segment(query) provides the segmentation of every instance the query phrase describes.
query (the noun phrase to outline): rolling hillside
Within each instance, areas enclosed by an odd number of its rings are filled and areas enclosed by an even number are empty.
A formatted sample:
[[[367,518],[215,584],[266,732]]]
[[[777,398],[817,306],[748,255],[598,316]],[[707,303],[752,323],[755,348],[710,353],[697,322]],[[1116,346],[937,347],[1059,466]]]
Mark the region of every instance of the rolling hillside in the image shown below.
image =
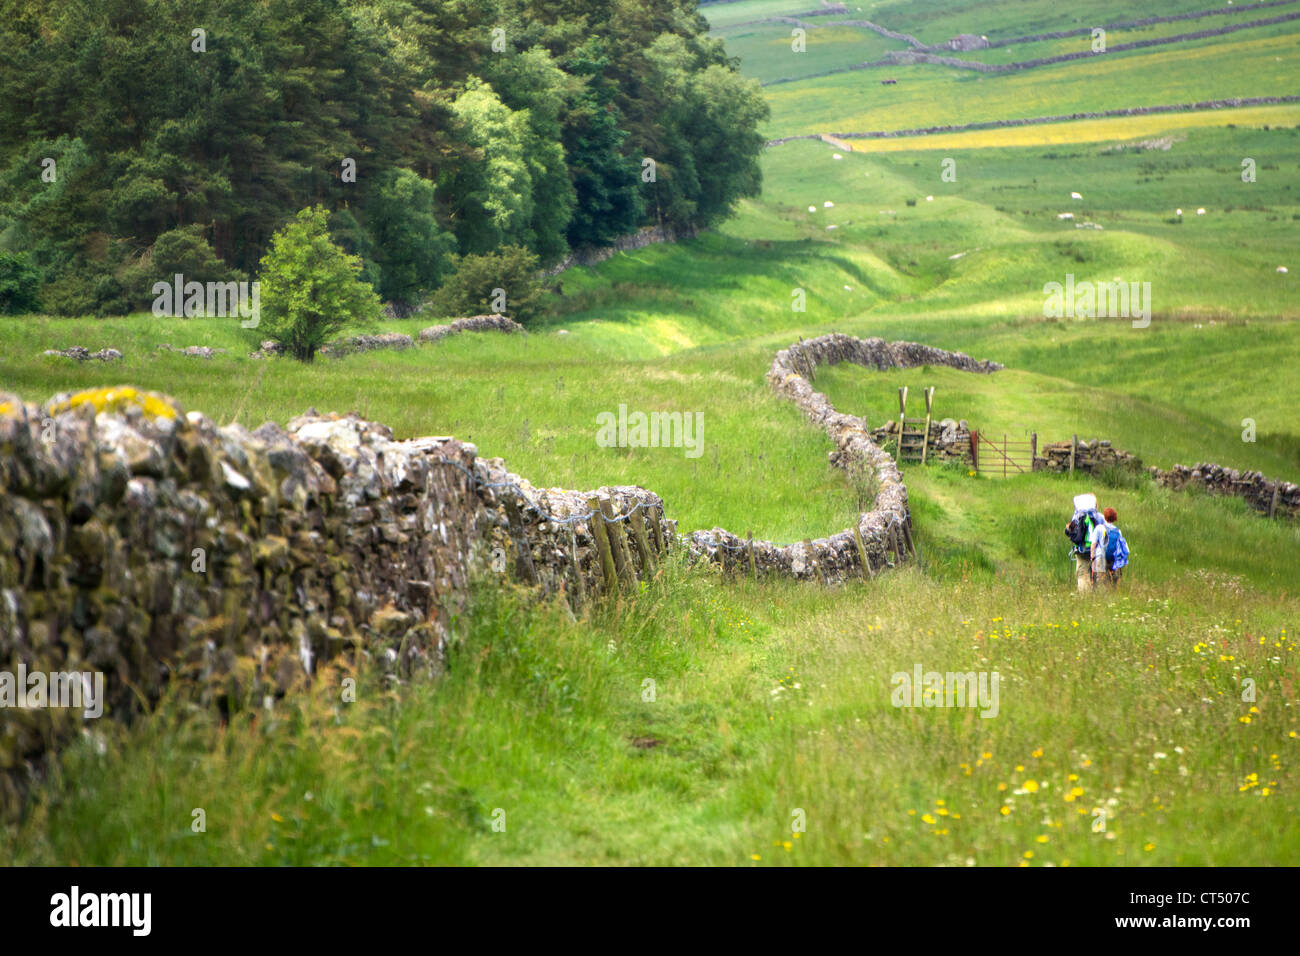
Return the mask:
[[[480,582],[445,676],[401,689],[363,682],[359,705],[341,708],[324,689],[290,703],[275,721],[237,715],[227,727],[167,700],[154,717],[69,750],[28,819],[0,837],[0,854],[24,863],[157,864],[1267,865],[1300,863],[1297,686],[1300,675],[1300,525],[1265,519],[1239,501],[1168,491],[1134,475],[975,477],[963,466],[905,466],[920,562],[836,589],[672,567],[639,591],[580,615],[499,579]],[[224,319],[22,317],[0,321],[0,388],[31,401],[116,380],[160,391],[222,423],[283,422],[307,408],[359,412],[405,436],[454,434],[543,487],[639,484],[659,492],[682,531],[724,526],[783,542],[829,534],[857,512],[858,490],[826,461],[832,444],[763,381],[774,351],[827,331],[921,342],[1004,363],[1006,370],[981,378],[941,368],[882,373],[844,366],[818,373],[817,389],[873,426],[897,415],[896,388],[936,386],[937,413],[1001,434],[1104,438],[1160,467],[1206,460],[1300,482],[1300,255],[1300,102],[999,127],[938,135],[780,142],[765,149],[763,190],[715,230],[566,271],[527,336],[464,335],[433,345],[302,363],[247,359],[256,337]],[[849,69],[970,33],[1002,46],[935,54],[1000,65],[1087,49],[1091,36],[1021,39],[1132,20],[1132,5],[1103,0],[883,0],[823,13],[815,0],[736,0],[700,8],[743,73],[766,83],[768,139],[969,124],[1231,98],[1300,96],[1300,19],[1001,73],[919,62]],[[1089,490],[1117,509],[1135,558],[1118,591],[1076,595],[1063,532],[1072,496]],[[891,675],[925,669],[998,671],[1005,680],[999,715],[891,706]],[[704,412],[705,454],[597,446],[596,415],[619,406]],[[1081,280],[1151,283],[1151,320],[1044,317],[1044,284]],[[1111,46],[1300,12],[1297,3],[1250,4],[1167,23],[1107,29]],[[121,349],[121,364],[76,363],[40,353],[74,344]],[[227,348],[210,361],[157,350],[159,343]],[[1167,0],[1158,15],[1201,14],[1212,0]],[[443,319],[427,313],[378,325],[409,334]],[[188,838],[190,809],[208,807],[209,834]],[[791,32],[795,15],[807,24],[807,52],[793,53]],[[807,812],[807,830],[791,832],[792,808]],[[489,823],[498,807],[512,820],[504,834]],[[1245,677],[1258,683],[1258,699],[1242,700]]]

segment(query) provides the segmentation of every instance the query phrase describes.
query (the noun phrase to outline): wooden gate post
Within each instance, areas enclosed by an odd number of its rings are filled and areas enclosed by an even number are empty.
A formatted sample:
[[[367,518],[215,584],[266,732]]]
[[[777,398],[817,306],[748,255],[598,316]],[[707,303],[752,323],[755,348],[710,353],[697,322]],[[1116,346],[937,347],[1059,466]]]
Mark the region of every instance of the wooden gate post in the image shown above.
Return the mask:
[[[907,385],[899,388],[899,394],[900,412],[898,434],[898,444],[897,453],[900,465],[902,462],[902,455],[903,449],[902,440],[905,427],[905,417],[908,389]]]
[[[928,439],[932,416],[932,405],[935,388],[931,386],[924,391],[926,407],[925,434],[924,435],[921,456],[921,465],[925,466],[928,449]]]
[[[1031,451],[1030,468],[1031,474],[1034,469],[1034,463],[1037,456],[1036,452],[1037,446],[1037,436],[1036,432],[1031,432]]]

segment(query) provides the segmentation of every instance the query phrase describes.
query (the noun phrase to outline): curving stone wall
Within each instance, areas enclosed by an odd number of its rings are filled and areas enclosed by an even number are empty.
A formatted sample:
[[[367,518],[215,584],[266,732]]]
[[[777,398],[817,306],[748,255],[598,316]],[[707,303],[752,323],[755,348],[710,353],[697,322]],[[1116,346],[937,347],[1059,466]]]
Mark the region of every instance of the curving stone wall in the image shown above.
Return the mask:
[[[453,619],[464,611],[469,579],[493,565],[543,589],[568,595],[602,590],[589,501],[606,500],[618,516],[641,509],[654,537],[675,544],[678,532],[658,494],[636,486],[609,486],[587,492],[538,488],[452,436],[395,440],[390,428],[355,416],[306,414],[281,426],[221,426],[159,394],[119,386],[57,396],[39,407],[0,393],[0,674],[89,672],[103,675],[103,713],[126,720],[180,675],[200,701],[223,708],[258,706],[288,692],[326,663],[371,661],[399,673],[440,670]],[[906,490],[894,460],[875,444],[864,420],[837,412],[810,384],[816,365],[848,361],[877,369],[941,364],[983,373],[1001,367],[914,343],[827,335],[778,352],[766,377],[775,391],[797,403],[836,443],[830,459],[840,468],[869,471],[878,489],[872,508],[857,519],[872,573],[907,555],[900,535],[911,536]],[[0,707],[0,818],[12,815],[50,750],[87,727],[81,709]],[[757,571],[836,582],[864,571],[852,528],[807,544],[752,543]],[[718,528],[690,535],[683,544],[694,559],[740,566],[741,539]],[[615,534],[629,534],[625,521],[607,525]]]
[[[834,333],[799,343],[777,353],[766,377],[775,392],[795,402],[813,422],[824,428],[837,446],[830,456],[831,463],[851,473],[870,474],[878,489],[871,511],[859,514],[855,527],[861,535],[869,567],[864,568],[853,526],[824,538],[782,546],[766,541],[753,541],[754,558],[759,572],[776,573],[801,579],[816,579],[835,582],[885,567],[892,551],[898,560],[907,554],[890,540],[891,529],[911,539],[911,521],[906,489],[894,459],[877,444],[864,419],[836,411],[827,398],[812,387],[816,366],[847,362],[878,370],[940,365],[986,374],[1002,368],[999,364],[911,342],[888,343],[878,338],[865,339]],[[692,553],[724,564],[731,560],[741,566],[749,558],[742,548],[747,542],[734,533],[717,527],[708,532],[697,531],[687,538]]]

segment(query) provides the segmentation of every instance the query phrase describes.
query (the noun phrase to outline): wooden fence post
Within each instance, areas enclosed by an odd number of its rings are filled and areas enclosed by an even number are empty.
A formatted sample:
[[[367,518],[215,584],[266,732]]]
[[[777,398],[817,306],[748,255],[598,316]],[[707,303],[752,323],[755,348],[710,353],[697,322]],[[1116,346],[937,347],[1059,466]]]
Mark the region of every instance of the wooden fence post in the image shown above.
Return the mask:
[[[1072,439],[1069,463],[1069,473],[1072,478],[1074,474],[1076,461],[1076,450],[1078,442],[1077,434],[1073,434]]]
[[[576,598],[579,608],[586,603],[585,587],[576,539],[573,521],[569,525],[570,539],[570,553],[574,572]]]
[[[523,519],[515,499],[512,495],[505,498],[504,503],[512,538],[516,548],[516,573],[529,584],[536,584],[539,580],[531,555],[531,551],[523,524]]]
[[[593,513],[591,518],[593,537],[596,544],[607,592],[613,593],[617,590],[618,584],[617,570],[611,555],[611,547],[600,502],[597,497],[590,497],[588,501],[588,507]]]
[[[1274,518],[1278,501],[1281,482],[1280,480],[1275,483],[1268,513],[1270,519]]]
[[[628,584],[636,584],[636,576],[629,551],[626,534],[614,519],[612,502],[607,498],[599,501],[600,509],[605,518],[605,527],[618,577]]]
[[[641,554],[643,574],[652,575],[657,571],[657,562],[650,546],[645,527],[640,511],[639,506],[633,508],[629,515],[629,520],[632,524],[635,541]]]
[[[874,570],[871,565],[861,533],[859,525],[855,523],[853,530],[856,544],[862,568],[862,575],[865,579],[870,576],[874,577]]]
[[[910,530],[909,523],[905,521],[902,525],[902,532],[904,541],[913,558],[917,556]]]
[[[1034,471],[1034,463],[1037,457],[1036,451],[1037,447],[1037,436],[1036,432],[1031,432],[1031,448],[1030,471]]]
[[[661,555],[665,554],[667,550],[662,527],[662,512],[658,505],[652,505],[648,513],[651,526],[651,531],[657,551]]]
[[[979,431],[972,429],[970,434],[972,462],[972,468],[978,476],[979,469],[978,458]]]
[[[752,579],[756,579],[756,565],[753,547],[753,536],[752,530],[747,532],[746,545],[750,575]]]

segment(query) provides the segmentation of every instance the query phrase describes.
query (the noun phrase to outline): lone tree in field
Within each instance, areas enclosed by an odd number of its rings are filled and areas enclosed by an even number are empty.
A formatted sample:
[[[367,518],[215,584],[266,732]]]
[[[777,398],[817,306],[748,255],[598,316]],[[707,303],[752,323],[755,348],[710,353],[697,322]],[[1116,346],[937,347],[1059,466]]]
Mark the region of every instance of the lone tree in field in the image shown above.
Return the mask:
[[[382,306],[371,286],[358,278],[363,266],[359,256],[349,255],[329,239],[327,210],[317,205],[303,210],[272,238],[270,248],[261,261],[261,312],[264,334],[298,359],[310,363],[319,347],[348,325],[377,320]]]

